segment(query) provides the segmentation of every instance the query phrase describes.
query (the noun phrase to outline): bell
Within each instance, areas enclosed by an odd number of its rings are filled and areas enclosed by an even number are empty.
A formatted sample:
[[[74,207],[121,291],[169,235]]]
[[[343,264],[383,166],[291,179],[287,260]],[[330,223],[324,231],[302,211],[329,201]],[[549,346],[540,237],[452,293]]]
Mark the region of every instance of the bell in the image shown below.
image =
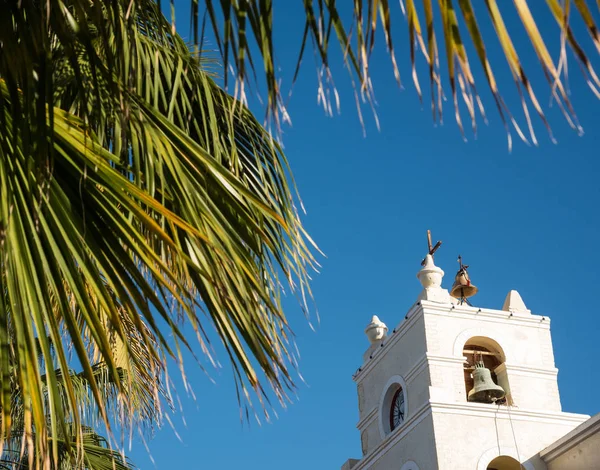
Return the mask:
[[[457,299],[466,299],[473,296],[478,292],[478,288],[471,283],[467,270],[468,266],[463,266],[461,257],[459,255],[460,268],[455,277],[455,281],[452,287],[449,295]]]
[[[475,368],[473,373],[474,385],[473,389],[468,392],[468,401],[472,402],[491,403],[497,400],[501,399],[505,396],[505,392],[503,388],[493,382],[490,370],[486,368],[482,362],[475,363]]]

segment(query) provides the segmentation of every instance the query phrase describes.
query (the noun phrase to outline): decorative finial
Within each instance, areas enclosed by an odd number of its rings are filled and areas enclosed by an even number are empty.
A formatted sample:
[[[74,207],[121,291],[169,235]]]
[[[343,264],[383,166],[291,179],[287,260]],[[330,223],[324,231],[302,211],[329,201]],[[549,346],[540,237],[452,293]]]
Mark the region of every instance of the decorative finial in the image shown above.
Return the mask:
[[[507,295],[503,305],[502,310],[512,313],[532,313],[526,306],[519,293],[515,290],[511,290]]]
[[[452,300],[449,295],[447,290],[442,288],[442,280],[445,272],[434,264],[434,254],[443,242],[439,241],[432,247],[431,235],[431,231],[427,230],[428,248],[428,252],[421,263],[422,267],[416,275],[424,289],[419,295],[417,301],[425,300],[440,303],[449,304]]]
[[[365,332],[371,344],[375,344],[381,340],[386,336],[388,329],[386,325],[379,319],[377,315],[373,315],[371,322],[366,326]]]
[[[442,279],[444,275],[444,271],[440,267],[435,266],[432,254],[427,254],[422,264],[423,266],[417,274],[417,276],[422,285],[425,289],[436,288],[441,288]]]

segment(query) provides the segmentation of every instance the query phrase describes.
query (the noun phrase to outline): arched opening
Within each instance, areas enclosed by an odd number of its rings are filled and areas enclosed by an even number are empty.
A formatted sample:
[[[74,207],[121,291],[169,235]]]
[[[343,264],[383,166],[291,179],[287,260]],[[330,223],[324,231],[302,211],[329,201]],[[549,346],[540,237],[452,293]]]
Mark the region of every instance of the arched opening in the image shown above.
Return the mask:
[[[468,398],[470,392],[474,386],[473,373],[476,363],[481,361],[484,365],[491,373],[491,377],[493,382],[503,388],[506,394],[506,397],[496,402],[496,404],[513,404],[507,377],[505,364],[505,355],[499,344],[493,340],[489,338],[481,336],[476,336],[467,340],[463,348],[463,355],[466,359],[464,366],[464,376],[466,396]]]
[[[408,461],[399,469],[402,470],[420,470],[417,464],[413,461]]]
[[[522,465],[515,459],[509,456],[499,456],[490,462],[487,467],[487,470],[522,470]]]

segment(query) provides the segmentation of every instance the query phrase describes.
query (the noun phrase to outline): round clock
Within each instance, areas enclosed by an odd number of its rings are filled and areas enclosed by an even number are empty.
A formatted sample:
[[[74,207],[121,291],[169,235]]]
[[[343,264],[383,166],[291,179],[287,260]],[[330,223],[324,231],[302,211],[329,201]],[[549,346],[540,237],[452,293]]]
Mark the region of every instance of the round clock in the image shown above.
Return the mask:
[[[392,400],[391,404],[390,417],[390,428],[392,431],[397,428],[403,423],[405,414],[405,405],[404,394],[402,388],[399,388],[395,393]]]

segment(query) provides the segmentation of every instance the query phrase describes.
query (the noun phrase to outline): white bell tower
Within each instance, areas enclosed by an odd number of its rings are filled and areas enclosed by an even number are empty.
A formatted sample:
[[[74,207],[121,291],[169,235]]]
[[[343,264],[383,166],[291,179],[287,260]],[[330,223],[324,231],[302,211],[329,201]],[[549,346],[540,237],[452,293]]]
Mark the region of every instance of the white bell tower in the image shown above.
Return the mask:
[[[549,318],[531,314],[516,291],[510,291],[501,310],[481,308],[456,301],[442,286],[443,271],[435,265],[432,255],[428,254],[417,276],[424,289],[392,332],[375,316],[365,331],[371,344],[363,356],[363,363],[354,376],[358,391],[359,429],[363,455],[361,459],[348,459],[341,470],[520,470],[545,470],[546,466],[537,453],[586,420],[589,416],[562,412],[551,340]],[[472,370],[477,357],[490,371],[494,382],[505,390],[506,398],[486,404],[468,401],[468,391],[473,388]]]

